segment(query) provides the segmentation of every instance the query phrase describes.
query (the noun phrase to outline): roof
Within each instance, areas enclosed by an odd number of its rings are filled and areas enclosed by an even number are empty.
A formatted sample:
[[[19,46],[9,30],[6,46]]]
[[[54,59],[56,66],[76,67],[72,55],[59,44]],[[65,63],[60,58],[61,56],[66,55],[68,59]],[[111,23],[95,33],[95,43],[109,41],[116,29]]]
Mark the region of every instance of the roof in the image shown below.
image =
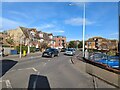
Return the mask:
[[[30,31],[32,31],[36,32],[35,38],[37,38],[38,40],[39,36],[39,35],[36,29],[34,28],[30,28],[20,27],[20,28],[23,32],[26,37],[28,38],[32,37],[31,38],[34,36],[30,35]]]
[[[64,36],[59,35],[57,36],[53,36],[56,38],[67,38]]]
[[[95,41],[94,38],[98,39],[102,39],[103,42],[109,41],[107,39],[100,37],[96,37],[98,36],[90,38],[86,41],[89,42],[94,42]]]
[[[23,32],[26,37],[29,38],[28,29],[28,28],[23,27],[19,27]]]

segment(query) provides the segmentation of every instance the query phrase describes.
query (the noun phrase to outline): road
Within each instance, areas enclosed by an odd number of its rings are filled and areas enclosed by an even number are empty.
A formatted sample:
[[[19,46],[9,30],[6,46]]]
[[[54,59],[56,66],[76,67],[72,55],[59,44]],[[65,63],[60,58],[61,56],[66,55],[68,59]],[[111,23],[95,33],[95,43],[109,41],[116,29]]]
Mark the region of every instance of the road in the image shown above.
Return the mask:
[[[79,70],[79,66],[78,68],[75,64],[72,64],[71,60],[71,56],[66,56],[62,54],[61,52],[59,57],[49,58],[41,57],[37,58],[33,58],[25,60],[17,61],[11,60],[11,62],[6,60],[3,60],[3,74],[1,75],[2,81],[0,81],[1,84],[2,82],[2,88],[46,88],[44,87],[51,88],[95,88],[95,84],[93,81],[93,77],[90,75],[86,73]],[[114,87],[98,79],[96,79],[97,83],[99,83],[99,88],[114,88]],[[80,53],[81,52],[76,52],[76,55]],[[9,62],[9,65],[7,64],[6,63],[7,62]],[[4,68],[9,67],[6,69]],[[4,63],[5,61],[5,64]]]

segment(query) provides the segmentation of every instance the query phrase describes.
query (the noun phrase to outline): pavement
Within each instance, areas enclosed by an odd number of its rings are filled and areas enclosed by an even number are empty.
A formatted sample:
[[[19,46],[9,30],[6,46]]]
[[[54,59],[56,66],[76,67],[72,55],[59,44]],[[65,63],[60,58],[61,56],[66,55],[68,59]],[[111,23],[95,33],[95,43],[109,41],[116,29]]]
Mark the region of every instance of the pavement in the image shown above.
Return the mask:
[[[2,79],[0,82],[2,85],[1,89],[2,88],[24,88],[32,90],[36,90],[36,88],[50,88],[48,89],[57,88],[89,88],[93,89],[98,88],[115,88],[115,87],[108,84],[103,81],[96,78],[84,72],[80,69],[79,68],[78,64],[73,64],[71,61],[72,56],[66,56],[62,54],[61,52],[59,57],[50,58],[37,57],[39,54],[37,54],[31,58],[27,58],[27,60],[14,60],[10,58],[8,58],[12,60],[2,60],[2,68],[3,72],[0,79]],[[79,53],[77,50],[76,55],[79,55],[80,52]],[[94,83],[97,83],[97,87],[95,87],[96,84]],[[97,82],[93,82],[93,80],[95,81]],[[78,60],[77,63],[79,63]],[[37,58],[35,58],[36,56]],[[30,89],[31,88],[33,89]]]
[[[42,53],[43,52],[37,52],[28,54],[25,56],[22,55],[21,59],[19,55],[20,54],[15,55],[11,55],[5,56],[2,58],[2,60],[7,59],[15,60],[16,61],[25,60],[33,58],[37,58],[41,57]]]

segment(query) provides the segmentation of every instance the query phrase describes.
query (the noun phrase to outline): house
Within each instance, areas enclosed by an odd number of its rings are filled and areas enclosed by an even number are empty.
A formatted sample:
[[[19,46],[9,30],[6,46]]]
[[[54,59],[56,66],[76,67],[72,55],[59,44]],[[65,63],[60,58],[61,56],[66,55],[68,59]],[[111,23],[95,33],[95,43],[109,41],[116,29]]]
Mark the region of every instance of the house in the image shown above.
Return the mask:
[[[0,32],[0,44],[4,46],[13,46],[13,42],[12,45],[7,41],[10,37],[8,36],[6,32]]]
[[[108,50],[117,48],[118,42],[117,40],[111,40],[100,37],[93,37],[91,38],[90,38],[86,41],[85,42],[86,45],[84,46],[88,49],[92,49],[103,50]]]
[[[39,39],[40,43],[44,43],[43,42],[47,44],[47,47],[49,47],[53,48],[54,46],[54,41],[53,34],[51,33],[47,33],[40,31],[38,31]]]
[[[39,36],[38,38],[37,30],[34,28],[30,28],[20,27],[16,28],[18,29],[9,30],[8,29],[7,34],[14,40],[15,46],[19,46],[19,44],[22,44],[26,46],[26,45],[30,45],[31,48],[33,46],[37,48],[38,46],[38,42]]]
[[[55,44],[55,48],[58,48],[56,49],[61,48],[65,48],[66,46],[66,37],[62,36],[54,36]]]

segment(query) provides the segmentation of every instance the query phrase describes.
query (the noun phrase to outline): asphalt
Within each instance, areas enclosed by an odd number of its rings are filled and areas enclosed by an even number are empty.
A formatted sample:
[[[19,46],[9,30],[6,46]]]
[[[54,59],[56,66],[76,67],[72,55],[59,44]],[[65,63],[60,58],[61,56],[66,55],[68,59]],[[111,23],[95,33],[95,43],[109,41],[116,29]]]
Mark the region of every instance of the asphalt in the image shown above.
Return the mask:
[[[96,88],[94,87],[95,83],[93,81],[94,78],[90,75],[80,70],[78,66],[76,64],[72,64],[71,60],[71,56],[66,56],[62,54],[61,52],[59,57],[50,58],[40,57],[35,58],[37,55],[32,58],[28,58],[25,60],[19,60],[21,61],[13,60],[2,60],[4,64],[3,63],[2,68],[4,73],[1,76],[2,81],[1,80],[2,84],[2,88],[28,88],[28,90],[29,90],[29,88],[66,88]],[[96,78],[95,78],[99,88],[116,88],[112,86]],[[81,52],[76,52],[76,56],[77,55]]]

